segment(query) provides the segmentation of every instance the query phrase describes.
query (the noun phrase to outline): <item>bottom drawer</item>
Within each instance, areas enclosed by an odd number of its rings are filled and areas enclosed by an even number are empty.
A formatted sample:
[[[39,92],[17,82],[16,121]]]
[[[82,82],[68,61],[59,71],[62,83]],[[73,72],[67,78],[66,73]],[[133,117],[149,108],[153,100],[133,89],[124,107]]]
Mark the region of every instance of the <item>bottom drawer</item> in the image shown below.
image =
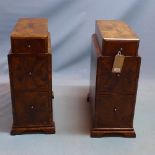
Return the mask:
[[[51,95],[48,94],[50,93],[42,92],[19,92],[15,94],[15,99],[13,105],[14,125],[21,126],[27,126],[44,125],[49,123],[52,119],[52,106]]]
[[[126,95],[116,94],[112,94],[110,95],[98,95],[96,99],[95,112],[95,127],[106,128],[129,128],[133,126],[133,121],[135,102],[135,95]]]

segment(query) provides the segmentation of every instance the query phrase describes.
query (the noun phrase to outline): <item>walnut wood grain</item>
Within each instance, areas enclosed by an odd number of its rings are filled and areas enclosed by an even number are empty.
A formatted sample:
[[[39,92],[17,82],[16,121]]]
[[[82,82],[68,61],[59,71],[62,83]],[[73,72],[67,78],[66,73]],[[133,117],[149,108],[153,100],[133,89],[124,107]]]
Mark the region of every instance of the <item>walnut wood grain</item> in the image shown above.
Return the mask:
[[[35,90],[46,91],[50,90],[49,86],[51,70],[51,55],[50,53],[46,54],[39,54],[35,55],[29,54],[14,54],[12,53],[8,55],[10,69],[11,69],[12,80],[13,84],[14,90],[18,91],[31,90]]]
[[[125,23],[121,21],[115,20],[97,20],[96,23],[95,34],[96,32],[97,39],[102,52],[102,55],[107,56],[112,56],[116,55],[119,50],[122,49],[121,53],[127,56],[136,56],[138,51],[139,43],[139,39],[135,32]]]
[[[22,18],[18,20],[11,34],[11,42],[12,52],[15,53],[44,53],[48,52],[48,34],[49,36],[48,27],[48,23],[47,19],[41,18]]]
[[[91,62],[90,85],[89,93],[87,99],[88,102],[90,102],[91,115],[92,123],[92,127],[90,133],[91,137],[101,137],[112,136],[133,137],[137,137],[133,127],[133,124],[135,108],[136,98],[138,83],[139,74],[141,59],[139,56],[133,56],[131,52],[131,56],[127,56],[126,55],[121,74],[112,73],[112,68],[114,60],[113,52],[110,56],[106,56],[102,55],[102,50],[98,42],[96,34],[92,34],[92,43]],[[127,45],[130,46],[130,44]]]
[[[13,32],[11,37],[13,41],[17,42],[18,46],[12,45],[8,58],[9,71],[11,91],[12,106],[13,118],[13,124],[11,134],[13,135],[27,133],[55,133],[55,124],[53,120],[53,98],[54,98],[52,90],[52,58],[50,34],[47,28],[47,19],[20,19],[17,24]],[[25,45],[30,44],[27,41],[32,38],[32,44],[33,48],[29,49],[25,48]],[[43,42],[47,42],[47,51],[42,46],[41,48],[40,40],[41,38]],[[22,39],[22,42],[18,41]],[[26,44],[21,44],[24,42]]]
[[[20,18],[17,22],[12,32],[11,33],[11,37],[14,38],[41,38],[46,39],[48,35],[48,20],[45,18]]]
[[[122,21],[116,20],[97,20],[96,22],[96,26],[97,26],[103,38],[109,40],[107,39],[116,40],[139,40],[138,36],[136,34],[127,24]]]

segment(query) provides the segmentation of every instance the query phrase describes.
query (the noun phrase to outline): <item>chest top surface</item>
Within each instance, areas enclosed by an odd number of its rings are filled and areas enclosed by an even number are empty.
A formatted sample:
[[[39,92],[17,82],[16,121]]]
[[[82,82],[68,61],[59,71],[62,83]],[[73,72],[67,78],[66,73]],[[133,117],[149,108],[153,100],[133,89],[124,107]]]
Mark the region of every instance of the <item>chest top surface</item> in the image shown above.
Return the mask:
[[[48,36],[48,20],[45,18],[20,18],[17,22],[17,23],[14,28],[11,34],[11,37],[14,38],[47,38]]]
[[[121,21],[117,20],[97,20],[96,23],[96,30],[97,28],[99,32],[102,38],[102,39],[107,40],[139,40],[138,36],[136,34],[128,25]]]

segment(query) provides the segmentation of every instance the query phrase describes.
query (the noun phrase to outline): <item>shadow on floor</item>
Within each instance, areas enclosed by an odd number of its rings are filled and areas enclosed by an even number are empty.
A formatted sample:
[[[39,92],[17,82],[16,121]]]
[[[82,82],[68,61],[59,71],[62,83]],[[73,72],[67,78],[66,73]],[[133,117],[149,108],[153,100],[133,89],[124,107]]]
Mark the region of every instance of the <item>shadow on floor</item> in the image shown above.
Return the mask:
[[[82,135],[80,134],[88,135],[89,137],[90,127],[90,114],[89,103],[87,103],[88,86],[56,86],[55,88],[54,86],[54,91],[55,97],[53,102],[54,112],[54,118],[56,125],[56,130],[58,134],[64,134],[62,133],[69,134],[75,134]]]
[[[11,128],[12,124],[12,113],[11,102],[10,89],[10,85],[8,84],[0,84],[0,132],[6,132],[10,133]]]

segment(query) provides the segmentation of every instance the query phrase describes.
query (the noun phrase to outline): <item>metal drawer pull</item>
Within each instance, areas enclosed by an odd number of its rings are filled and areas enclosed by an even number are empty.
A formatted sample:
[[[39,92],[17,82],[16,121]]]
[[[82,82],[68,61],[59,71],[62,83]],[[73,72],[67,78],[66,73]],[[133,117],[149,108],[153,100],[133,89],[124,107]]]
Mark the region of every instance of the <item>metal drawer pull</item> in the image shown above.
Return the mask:
[[[34,106],[32,104],[31,109],[34,109]]]
[[[29,44],[26,46],[29,48],[31,48],[31,45]]]
[[[118,73],[115,75],[118,77],[120,77],[120,74]]]
[[[116,112],[119,110],[115,107],[114,110]]]
[[[31,70],[28,74],[31,76],[32,74]]]

